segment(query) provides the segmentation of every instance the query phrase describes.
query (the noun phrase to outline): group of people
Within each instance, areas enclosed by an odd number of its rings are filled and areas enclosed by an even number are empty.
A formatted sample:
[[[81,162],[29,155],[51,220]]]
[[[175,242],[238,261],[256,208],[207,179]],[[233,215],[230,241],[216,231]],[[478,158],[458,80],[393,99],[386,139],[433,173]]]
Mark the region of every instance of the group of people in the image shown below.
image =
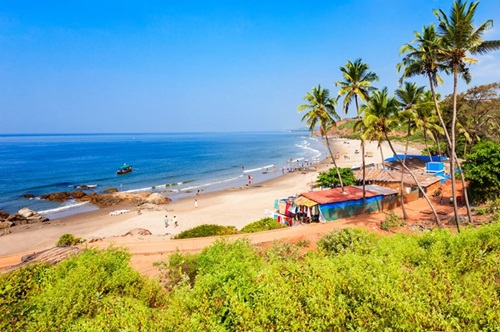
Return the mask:
[[[169,220],[168,215],[165,215],[164,221],[165,227],[165,228],[169,227]],[[177,227],[178,225],[177,217],[175,216],[174,215],[172,220],[174,223],[174,227]]]
[[[170,222],[168,215],[166,215],[165,214],[164,221],[165,228],[169,227],[169,220]],[[178,225],[178,221],[176,216],[173,216],[172,221],[174,223],[174,227],[177,227]],[[196,199],[195,198],[194,203],[195,208],[198,208],[198,200]],[[199,189],[196,193],[196,196],[199,196],[200,192]]]

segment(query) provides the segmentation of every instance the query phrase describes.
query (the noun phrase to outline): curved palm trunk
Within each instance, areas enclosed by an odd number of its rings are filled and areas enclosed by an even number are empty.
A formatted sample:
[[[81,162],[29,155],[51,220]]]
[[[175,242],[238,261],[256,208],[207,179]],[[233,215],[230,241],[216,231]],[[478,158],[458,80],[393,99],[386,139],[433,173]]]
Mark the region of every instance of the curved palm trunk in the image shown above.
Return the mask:
[[[384,134],[392,151],[403,168],[408,172],[415,182],[429,205],[435,217],[437,225],[441,228],[441,223],[438,215],[432,203],[423,189],[413,173],[402,161],[396,153],[394,148],[386,132],[384,132]]]
[[[437,146],[437,148],[440,160],[441,161],[442,152],[441,151],[440,147],[439,132],[436,136]]]
[[[455,135],[456,123],[456,116],[457,112],[456,107],[457,95],[458,73],[458,68],[454,67],[454,74],[453,97],[453,112],[452,116],[451,137],[451,147],[452,157],[450,160],[450,164],[451,170],[450,168],[452,183],[452,192],[455,221],[457,227],[457,231],[460,232],[459,222],[458,217],[458,207],[456,197],[456,187],[455,178],[456,180],[455,168],[456,134]]]
[[[358,102],[357,95],[354,96],[356,108],[357,114],[357,120],[360,120],[361,119],[359,111],[359,107]]]
[[[405,209],[404,202],[404,169],[402,169],[401,182],[400,189],[401,187],[401,204],[403,215],[403,217],[406,221],[408,218],[408,216]],[[404,167],[406,159],[408,149],[410,133],[410,128],[408,125],[408,130],[406,142],[405,150],[402,163],[403,167]]]
[[[384,170],[385,168],[385,162],[383,152],[382,145],[383,144],[379,143],[379,147],[381,155],[382,161],[382,166]]]
[[[341,187],[342,192],[344,193],[344,187],[340,172],[336,163],[335,159],[331,150],[331,149],[327,134],[326,136],[325,134],[325,138],[327,145],[327,147],[329,152],[335,168],[338,176]]]
[[[427,138],[427,131],[425,127],[424,128],[424,141],[428,155],[429,155],[431,162],[432,160],[432,158],[430,150],[428,145]]]
[[[464,176],[462,170],[461,172],[461,167],[457,157],[453,149],[451,159],[455,159],[457,163],[457,166],[460,171],[464,196],[464,199],[466,206],[469,224],[473,222],[472,217],[471,210],[468,198],[467,190]],[[442,127],[443,127],[448,144],[451,146],[451,140],[445,124],[440,111],[436,96],[432,79],[430,75],[428,75],[431,90],[435,107]],[[458,221],[458,207],[457,210],[454,210],[455,214],[455,219],[457,227],[457,231],[460,232]],[[454,178],[454,172],[453,167],[450,171]],[[452,186],[453,193],[456,193],[453,187],[455,185],[453,181]],[[454,84],[454,91],[456,91],[456,84]],[[454,200],[454,204],[456,204],[456,200]],[[450,165],[451,167],[451,160]]]
[[[365,205],[366,201],[366,182],[365,177],[366,179],[365,160],[365,146],[364,139],[361,139],[362,158],[362,172],[363,180],[362,178],[363,194],[363,202]]]
[[[365,144],[363,136],[361,139],[362,159],[362,177],[363,175],[362,183],[363,189],[362,187],[363,193],[363,204],[367,203],[366,202],[366,182],[365,177],[366,179],[365,164]],[[359,107],[357,97],[357,95],[355,95],[355,101],[357,114],[358,116],[358,121],[360,118]]]

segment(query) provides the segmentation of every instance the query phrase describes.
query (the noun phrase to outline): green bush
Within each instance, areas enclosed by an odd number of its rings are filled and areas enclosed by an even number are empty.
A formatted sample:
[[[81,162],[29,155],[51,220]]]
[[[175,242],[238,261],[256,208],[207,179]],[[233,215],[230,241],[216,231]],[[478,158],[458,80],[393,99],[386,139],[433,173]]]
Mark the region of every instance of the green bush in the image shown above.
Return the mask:
[[[381,222],[381,226],[380,226],[382,230],[387,230],[404,226],[406,223],[403,218],[398,217],[391,209],[386,215],[385,219]]]
[[[334,167],[325,172],[320,172],[317,178],[317,182],[324,187],[335,187],[340,185],[339,177],[335,168]],[[351,168],[339,168],[339,172],[344,186],[355,185],[357,181]]]
[[[487,209],[482,207],[475,207],[473,210],[475,211],[477,215],[483,215],[487,213]]]
[[[351,252],[368,253],[374,245],[374,236],[362,230],[351,228],[345,228],[343,229],[334,231],[327,234],[320,239],[317,244],[320,249],[330,254],[336,255]]]
[[[56,244],[56,246],[73,246],[84,242],[84,240],[75,236],[71,234],[65,234],[61,236]]]
[[[89,250],[70,258],[55,266],[32,265],[9,274],[0,279],[0,310],[7,319],[0,320],[0,330],[5,331],[101,331],[136,330],[139,325],[145,330],[160,330],[158,324],[161,320],[157,309],[165,305],[166,298],[165,293],[157,282],[141,278],[138,272],[132,270],[129,264],[130,255],[120,250],[110,249],[105,251]]]
[[[310,245],[310,241],[308,240],[299,240],[296,244],[297,247],[300,248],[305,248],[309,246]]]
[[[469,182],[468,190],[470,199],[473,203],[478,204],[484,203],[488,200],[495,200],[500,199],[500,144],[490,141],[482,141],[475,145],[472,153],[466,156],[466,160],[462,165],[465,177]]]
[[[237,229],[233,226],[224,226],[208,224],[203,224],[193,228],[180,233],[173,238],[177,239],[196,238],[202,237],[219,236],[238,234]]]
[[[270,230],[284,228],[288,227],[286,226],[281,224],[274,219],[272,218],[264,218],[262,219],[251,223],[244,226],[241,230],[242,233],[252,233]]]
[[[162,272],[161,277],[163,285],[170,291],[182,282],[187,281],[192,286],[194,283],[198,270],[198,254],[183,254],[178,252],[170,255],[168,263],[161,262],[154,264],[159,267]]]

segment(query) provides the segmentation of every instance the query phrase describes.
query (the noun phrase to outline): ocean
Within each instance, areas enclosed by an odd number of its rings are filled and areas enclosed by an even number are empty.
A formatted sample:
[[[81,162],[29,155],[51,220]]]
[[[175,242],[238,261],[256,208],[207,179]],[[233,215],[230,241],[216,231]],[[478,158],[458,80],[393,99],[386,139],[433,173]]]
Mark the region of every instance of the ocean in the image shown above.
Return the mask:
[[[107,189],[115,188],[121,191],[138,192],[142,191],[159,192],[175,201],[196,191],[209,192],[248,184],[248,175],[253,177],[253,183],[258,183],[281,175],[284,169],[324,159],[326,149],[322,143],[305,132],[204,133],[90,134],[0,135],[0,210],[13,214],[25,206],[52,219],[97,209],[93,204],[70,201],[61,203],[39,199],[40,195],[63,191],[73,191],[82,185],[96,186],[83,191],[100,193]],[[118,176],[115,171],[125,163],[133,166],[133,172]],[[32,194],[33,198],[24,198],[24,194]]]

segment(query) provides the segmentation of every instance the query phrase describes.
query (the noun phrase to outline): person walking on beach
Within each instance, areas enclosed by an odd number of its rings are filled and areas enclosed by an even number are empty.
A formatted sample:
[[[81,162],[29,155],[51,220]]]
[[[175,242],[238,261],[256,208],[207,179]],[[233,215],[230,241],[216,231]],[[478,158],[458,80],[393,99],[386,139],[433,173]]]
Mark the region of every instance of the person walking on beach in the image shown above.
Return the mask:
[[[169,222],[168,215],[165,215],[164,220],[165,227],[166,229],[169,225]]]
[[[178,226],[178,222],[176,216],[174,216],[173,219],[174,223],[174,227],[177,227]]]
[[[198,208],[198,203],[197,199],[195,199],[194,204],[195,208]]]

